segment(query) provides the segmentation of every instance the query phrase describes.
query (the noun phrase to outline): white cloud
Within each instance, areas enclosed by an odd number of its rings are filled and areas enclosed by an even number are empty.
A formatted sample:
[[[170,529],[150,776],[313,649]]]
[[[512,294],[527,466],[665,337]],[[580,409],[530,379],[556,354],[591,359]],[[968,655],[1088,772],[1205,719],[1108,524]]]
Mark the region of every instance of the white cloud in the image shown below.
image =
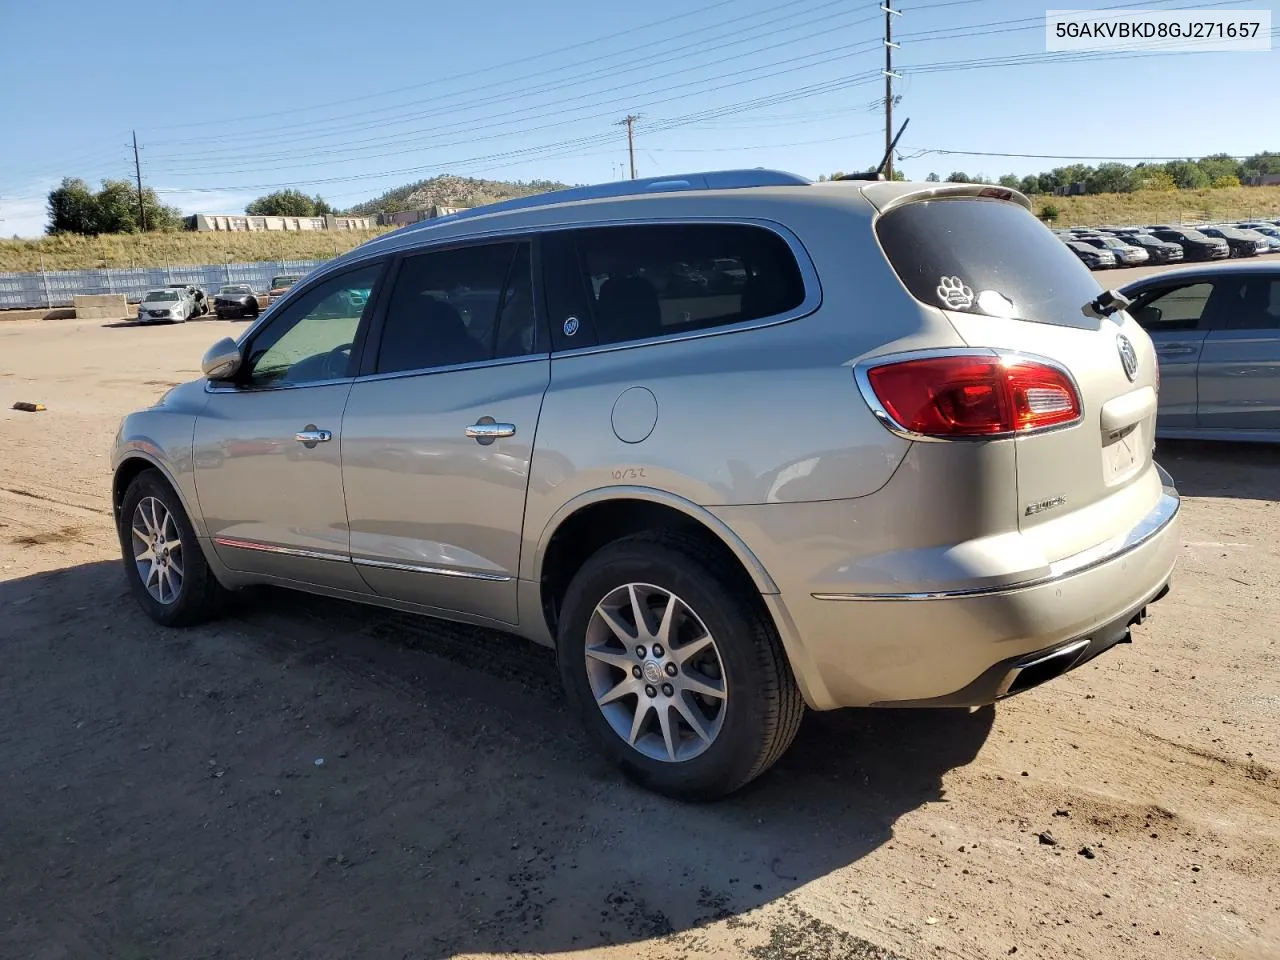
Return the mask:
[[[38,237],[44,235],[47,219],[47,194],[57,183],[51,181],[46,183],[31,184],[23,188],[21,196],[9,193],[0,193],[0,236]]]

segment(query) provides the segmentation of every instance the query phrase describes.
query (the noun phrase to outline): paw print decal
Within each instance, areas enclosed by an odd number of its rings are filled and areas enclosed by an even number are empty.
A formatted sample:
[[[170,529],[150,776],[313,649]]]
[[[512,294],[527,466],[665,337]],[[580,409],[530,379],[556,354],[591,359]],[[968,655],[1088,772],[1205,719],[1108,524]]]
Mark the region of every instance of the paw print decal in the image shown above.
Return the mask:
[[[936,291],[938,296],[945,305],[952,309],[967,309],[973,304],[974,298],[973,291],[958,277],[953,277],[942,276]]]

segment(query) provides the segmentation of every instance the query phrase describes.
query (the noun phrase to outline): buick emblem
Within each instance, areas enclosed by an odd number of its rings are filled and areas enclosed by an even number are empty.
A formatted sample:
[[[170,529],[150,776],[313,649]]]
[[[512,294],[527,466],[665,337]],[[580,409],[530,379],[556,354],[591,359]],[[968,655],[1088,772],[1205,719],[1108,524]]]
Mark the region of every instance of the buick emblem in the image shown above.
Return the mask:
[[[1124,371],[1129,381],[1132,382],[1136,379],[1139,363],[1136,351],[1130,340],[1124,334],[1117,334],[1117,348]]]

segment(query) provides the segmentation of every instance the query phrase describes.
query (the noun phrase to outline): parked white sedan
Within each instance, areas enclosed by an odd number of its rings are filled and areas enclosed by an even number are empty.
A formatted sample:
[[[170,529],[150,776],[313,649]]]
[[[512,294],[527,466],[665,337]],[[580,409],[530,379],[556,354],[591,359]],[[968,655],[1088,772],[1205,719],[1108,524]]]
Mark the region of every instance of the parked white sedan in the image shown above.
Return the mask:
[[[183,322],[200,314],[200,307],[197,299],[188,292],[189,288],[154,289],[146,293],[139,305],[137,319],[139,323]]]

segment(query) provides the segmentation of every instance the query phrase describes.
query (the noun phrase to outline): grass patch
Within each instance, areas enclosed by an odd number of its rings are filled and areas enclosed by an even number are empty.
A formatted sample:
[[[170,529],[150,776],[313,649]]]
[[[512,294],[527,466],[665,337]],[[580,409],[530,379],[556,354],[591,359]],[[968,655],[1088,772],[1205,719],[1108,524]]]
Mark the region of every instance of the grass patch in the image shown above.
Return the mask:
[[[1234,188],[1168,191],[1141,191],[1124,194],[1102,194],[1068,197],[1031,197],[1035,209],[1044,204],[1052,204],[1058,211],[1054,227],[1094,226],[1106,223],[1121,225],[1167,222],[1233,220],[1261,217],[1269,219],[1280,218],[1280,187],[1238,187]]]
[[[229,232],[169,232],[91,236],[61,235],[29,240],[18,239],[0,240],[0,271],[30,272],[41,270],[41,257],[46,270],[66,270],[196,265],[243,262],[326,259],[337,256],[391,228],[369,231]]]

